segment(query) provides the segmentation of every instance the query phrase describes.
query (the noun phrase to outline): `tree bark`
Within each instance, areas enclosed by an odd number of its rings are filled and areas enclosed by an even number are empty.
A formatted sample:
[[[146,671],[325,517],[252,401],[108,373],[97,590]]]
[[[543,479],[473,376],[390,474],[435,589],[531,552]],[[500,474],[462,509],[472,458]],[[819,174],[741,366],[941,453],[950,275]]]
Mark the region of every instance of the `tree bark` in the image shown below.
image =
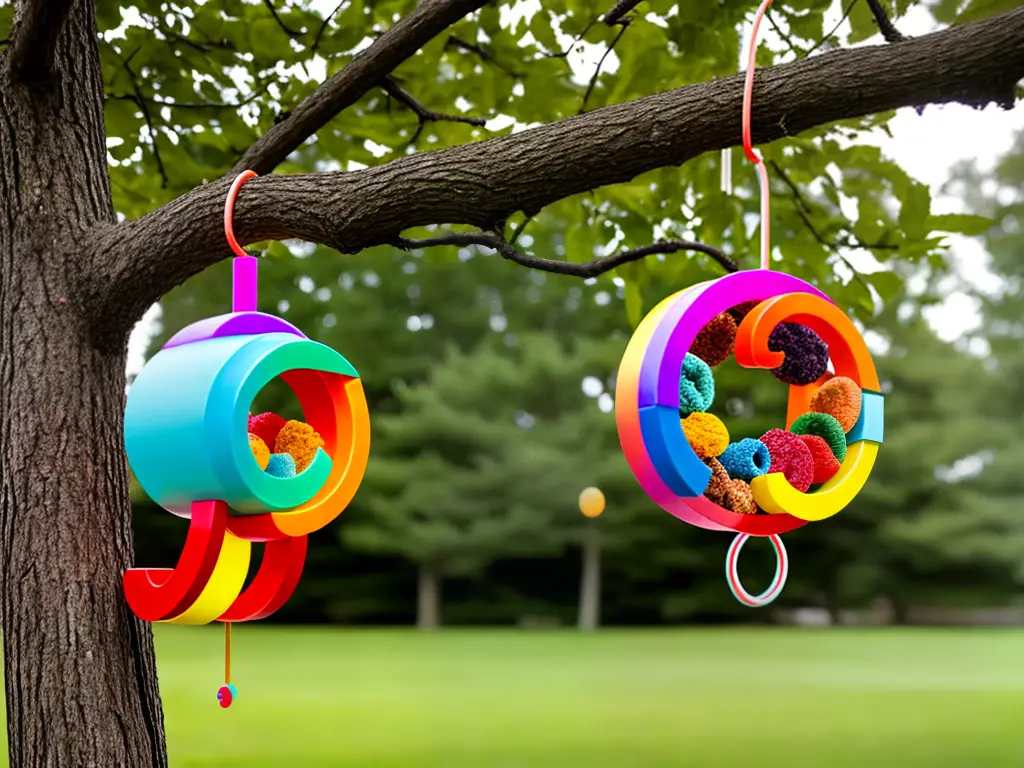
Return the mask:
[[[168,764],[150,627],[133,617],[122,595],[121,574],[132,562],[128,477],[122,438],[126,334],[98,345],[91,314],[98,296],[85,288],[93,265],[79,247],[99,226],[113,223],[103,129],[103,95],[92,3],[75,0],[63,16],[23,21],[34,37],[47,40],[50,33],[38,26],[55,22],[53,60],[42,77],[28,77],[8,59],[0,62],[0,361],[0,622],[3,632],[9,763],[20,768],[90,766],[143,768]],[[44,3],[26,3],[22,13],[37,11]]]
[[[601,544],[600,533],[595,520],[589,520],[585,528],[582,549],[582,567],[578,622],[578,628],[582,631],[594,631],[598,628],[600,620]]]
[[[438,629],[441,625],[441,600],[442,578],[440,571],[434,564],[426,563],[420,566],[418,582],[417,627],[422,630],[432,631]]]

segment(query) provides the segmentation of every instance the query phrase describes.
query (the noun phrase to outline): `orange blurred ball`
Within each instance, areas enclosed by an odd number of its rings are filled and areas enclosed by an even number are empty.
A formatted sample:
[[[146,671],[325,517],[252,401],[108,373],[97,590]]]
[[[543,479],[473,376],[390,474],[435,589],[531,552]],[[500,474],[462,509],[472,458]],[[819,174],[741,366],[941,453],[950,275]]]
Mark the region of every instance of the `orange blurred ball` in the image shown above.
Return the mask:
[[[605,498],[602,492],[598,489],[594,487],[588,487],[581,492],[578,501],[580,510],[583,515],[589,518],[595,518],[602,514],[605,508]]]

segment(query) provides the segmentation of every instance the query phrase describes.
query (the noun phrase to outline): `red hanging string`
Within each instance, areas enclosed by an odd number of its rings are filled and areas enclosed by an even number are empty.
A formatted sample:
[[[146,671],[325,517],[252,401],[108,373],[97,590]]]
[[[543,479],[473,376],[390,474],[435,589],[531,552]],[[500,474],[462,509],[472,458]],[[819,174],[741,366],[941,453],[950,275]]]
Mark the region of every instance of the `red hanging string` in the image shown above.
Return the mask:
[[[225,656],[224,663],[225,669],[224,678],[224,682],[227,686],[231,683],[231,634],[232,622],[224,622],[225,632]]]

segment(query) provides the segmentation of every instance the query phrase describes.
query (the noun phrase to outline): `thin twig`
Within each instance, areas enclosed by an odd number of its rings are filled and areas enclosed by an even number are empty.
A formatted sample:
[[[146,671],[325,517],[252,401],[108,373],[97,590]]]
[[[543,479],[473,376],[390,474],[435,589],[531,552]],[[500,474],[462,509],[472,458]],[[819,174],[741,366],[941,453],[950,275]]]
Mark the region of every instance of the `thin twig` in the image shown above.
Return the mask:
[[[285,23],[276,10],[271,0],[264,0],[264,4],[271,14],[278,25],[285,33],[294,38],[302,37],[302,32],[292,29]]]
[[[603,20],[606,25],[611,26],[624,23],[628,24],[624,17],[636,7],[643,0],[619,0],[606,15]]]
[[[477,55],[480,59],[494,66],[503,71],[510,76],[517,79],[523,77],[522,73],[516,71],[500,62],[489,52],[481,46],[464,40],[454,35],[450,35],[446,43],[446,48],[451,47],[457,48]]]
[[[166,189],[169,181],[162,159],[157,142],[157,133],[149,110],[147,106],[135,73],[131,68],[128,60],[122,59],[122,67],[129,76],[133,90],[136,96],[134,101],[142,113],[149,132],[151,146],[159,174],[162,180],[161,188]]]
[[[879,0],[867,0],[868,5],[873,15],[881,33],[885,41],[889,43],[896,43],[905,41],[908,38],[900,32],[895,26],[882,4]]]
[[[112,73],[110,77],[106,83],[106,87],[111,87],[122,69],[125,69],[135,56],[140,52],[143,47],[140,43],[127,57],[123,57],[117,49],[109,41],[102,41],[107,45],[114,55],[120,59],[122,63],[120,67]]]
[[[857,281],[870,291],[868,283],[864,277],[841,251],[842,247],[852,247],[888,249],[888,246],[870,246],[861,242],[851,235],[846,243],[831,241],[821,234],[810,218],[812,209],[803,196],[797,185],[786,175],[775,161],[769,161],[774,171],[790,189],[796,205],[797,214],[814,238],[844,263]]]
[[[789,34],[783,31],[776,21],[773,14],[766,13],[765,16],[774,30],[787,46],[791,53],[796,54],[801,48],[795,44]]]
[[[290,112],[288,117],[277,122],[247,150],[235,165],[234,170],[249,169],[261,174],[267,174],[307,141],[313,135],[340,113],[353,105],[372,89],[379,87],[383,79],[435,37],[469,14],[479,10],[489,0],[421,0],[412,11],[384,31],[367,47],[356,54],[348,64],[328,78]]]
[[[145,101],[159,107],[168,107],[174,109],[225,109],[236,110],[253,102],[269,89],[273,81],[268,81],[242,101],[234,103],[218,102],[186,102],[166,100],[149,97],[140,97]],[[109,100],[125,100],[134,102],[138,101],[138,97],[126,94],[109,94],[105,97]]]
[[[316,34],[313,42],[310,48],[311,52],[315,52],[320,44],[322,37],[330,22],[340,9],[350,1],[348,0],[342,0],[331,12],[330,14],[325,17]]]
[[[515,245],[518,240],[529,223],[533,220],[534,216],[532,215],[526,215],[517,229],[515,229],[511,237],[508,241],[510,245]]]
[[[848,234],[844,243],[837,240],[830,241],[820,234],[809,218],[814,212],[799,188],[776,161],[769,159],[768,164],[772,167],[774,174],[778,176],[789,189],[798,208],[798,213],[814,237],[823,245],[833,250],[842,247],[859,248],[876,251],[898,250],[898,245],[880,243],[872,244],[864,242],[852,234]]]
[[[502,237],[496,234],[480,232],[476,233],[451,233],[423,239],[398,238],[393,244],[403,250],[407,250],[449,245],[462,247],[473,246],[482,246],[496,251],[505,259],[525,267],[541,271],[584,278],[596,277],[625,264],[637,261],[651,255],[689,251],[702,253],[710,257],[728,272],[738,272],[738,266],[734,260],[719,249],[703,243],[687,241],[662,241],[581,263],[576,263],[543,258],[519,251]]]
[[[421,103],[407,91],[402,88],[393,77],[389,76],[385,80],[382,86],[389,96],[410,109],[417,116],[419,124],[415,133],[409,142],[410,145],[414,143],[421,133],[428,122],[452,122],[463,123],[483,128],[487,123],[486,118],[446,114],[428,108]]]
[[[586,108],[587,101],[591,95],[604,63],[607,57],[612,51],[622,37],[629,25],[630,20],[623,21],[620,29],[601,57],[590,80],[582,101],[578,114],[583,114]]]
[[[831,30],[816,44],[808,51],[804,54],[804,58],[812,54],[833,37],[840,27],[846,21],[857,1],[858,0],[851,0],[848,4],[841,18]]]
[[[565,50],[557,53],[545,53],[543,57],[550,58],[561,58],[566,59],[575,47],[585,36],[596,23],[598,19],[595,17],[589,22],[581,33],[577,35]]]

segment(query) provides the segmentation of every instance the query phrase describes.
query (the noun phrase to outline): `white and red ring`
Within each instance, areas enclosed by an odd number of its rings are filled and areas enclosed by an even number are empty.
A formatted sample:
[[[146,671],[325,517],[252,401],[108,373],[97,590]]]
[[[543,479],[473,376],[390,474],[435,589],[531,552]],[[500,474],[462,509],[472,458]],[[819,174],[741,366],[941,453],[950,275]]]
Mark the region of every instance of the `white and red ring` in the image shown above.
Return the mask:
[[[738,563],[740,551],[750,535],[745,533],[740,533],[734,539],[729,548],[726,559],[726,575],[729,588],[737,600],[748,607],[763,607],[773,602],[781,593],[787,580],[789,567],[787,552],[780,536],[772,534],[766,537],[772,544],[776,555],[776,569],[774,577],[768,588],[759,595],[755,596],[748,593],[742,584],[738,571]]]

